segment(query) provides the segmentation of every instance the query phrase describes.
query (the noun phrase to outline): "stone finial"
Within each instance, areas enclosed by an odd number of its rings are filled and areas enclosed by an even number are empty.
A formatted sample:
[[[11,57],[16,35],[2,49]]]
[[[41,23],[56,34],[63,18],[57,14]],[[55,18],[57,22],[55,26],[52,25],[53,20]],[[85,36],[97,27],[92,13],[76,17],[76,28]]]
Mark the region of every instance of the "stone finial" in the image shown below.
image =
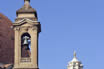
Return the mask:
[[[72,60],[72,62],[77,62],[78,60],[76,56],[76,52],[74,51],[73,57],[74,56]]]
[[[30,0],[24,0],[25,3],[27,1],[30,2]]]
[[[74,54],[74,58],[76,58],[76,52],[75,50],[73,56]]]
[[[30,6],[30,0],[24,0],[25,9],[28,9]]]

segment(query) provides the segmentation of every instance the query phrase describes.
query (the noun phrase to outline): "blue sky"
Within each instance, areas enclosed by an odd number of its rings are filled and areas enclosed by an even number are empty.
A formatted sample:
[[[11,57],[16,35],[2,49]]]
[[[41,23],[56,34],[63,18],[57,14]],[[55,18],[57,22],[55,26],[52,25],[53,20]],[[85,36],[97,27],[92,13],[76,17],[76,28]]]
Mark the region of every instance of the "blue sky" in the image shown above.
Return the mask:
[[[38,14],[39,21],[41,22],[42,28],[42,32],[40,33],[39,40],[39,68],[42,69],[67,69],[67,65],[70,60],[72,60],[73,56],[73,51],[76,50],[78,59],[83,62],[84,68],[85,69],[104,69],[104,53],[103,55],[104,51],[104,0],[31,0],[31,3],[32,7],[36,9]],[[23,0],[1,0],[0,3],[0,12],[7,16],[10,19],[14,22],[14,20],[16,17],[16,10],[20,8],[24,4]]]

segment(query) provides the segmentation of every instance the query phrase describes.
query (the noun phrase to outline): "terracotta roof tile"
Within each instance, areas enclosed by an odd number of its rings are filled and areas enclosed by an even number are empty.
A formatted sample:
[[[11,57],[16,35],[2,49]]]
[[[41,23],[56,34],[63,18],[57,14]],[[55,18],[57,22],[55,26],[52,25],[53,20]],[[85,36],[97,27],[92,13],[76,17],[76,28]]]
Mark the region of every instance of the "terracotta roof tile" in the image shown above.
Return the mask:
[[[11,29],[12,23],[7,17],[0,13],[0,62],[5,63],[13,63],[14,61],[14,40],[11,38],[14,38],[14,31]]]

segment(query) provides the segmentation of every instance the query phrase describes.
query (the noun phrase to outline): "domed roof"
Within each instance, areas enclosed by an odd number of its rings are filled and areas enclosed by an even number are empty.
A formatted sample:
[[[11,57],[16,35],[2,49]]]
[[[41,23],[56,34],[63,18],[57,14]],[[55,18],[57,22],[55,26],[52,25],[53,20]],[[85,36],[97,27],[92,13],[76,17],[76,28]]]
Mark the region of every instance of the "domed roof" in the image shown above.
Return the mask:
[[[0,63],[13,63],[14,57],[14,42],[13,37],[14,39],[14,33],[12,29],[11,30],[12,23],[7,17],[0,13]]]

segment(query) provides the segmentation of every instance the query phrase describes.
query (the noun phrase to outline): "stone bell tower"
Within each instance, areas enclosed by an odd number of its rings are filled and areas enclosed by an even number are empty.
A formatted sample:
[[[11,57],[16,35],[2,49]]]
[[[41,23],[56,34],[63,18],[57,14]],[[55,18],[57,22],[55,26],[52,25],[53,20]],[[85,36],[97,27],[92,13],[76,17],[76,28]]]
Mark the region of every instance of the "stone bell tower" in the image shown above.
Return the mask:
[[[14,69],[38,69],[38,40],[39,32],[41,32],[40,22],[38,22],[38,19],[36,10],[31,7],[30,4],[30,0],[24,0],[24,4],[23,7],[18,10],[17,9],[16,15],[17,13],[17,18],[15,20],[15,24],[14,22],[13,26],[15,33],[15,52]]]

